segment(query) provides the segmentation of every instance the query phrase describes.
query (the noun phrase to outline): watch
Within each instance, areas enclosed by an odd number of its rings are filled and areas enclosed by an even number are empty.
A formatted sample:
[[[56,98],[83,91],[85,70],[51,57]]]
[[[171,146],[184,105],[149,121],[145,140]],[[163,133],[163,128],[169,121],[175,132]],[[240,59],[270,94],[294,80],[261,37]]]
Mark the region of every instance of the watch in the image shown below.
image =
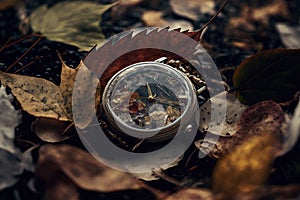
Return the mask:
[[[151,142],[164,141],[173,137],[178,131],[180,127],[188,126],[194,118],[192,117],[198,106],[197,96],[194,86],[188,77],[181,71],[169,65],[154,61],[149,62],[141,62],[130,65],[119,71],[110,79],[105,87],[102,98],[103,108],[108,121],[118,132],[128,136],[145,139]]]

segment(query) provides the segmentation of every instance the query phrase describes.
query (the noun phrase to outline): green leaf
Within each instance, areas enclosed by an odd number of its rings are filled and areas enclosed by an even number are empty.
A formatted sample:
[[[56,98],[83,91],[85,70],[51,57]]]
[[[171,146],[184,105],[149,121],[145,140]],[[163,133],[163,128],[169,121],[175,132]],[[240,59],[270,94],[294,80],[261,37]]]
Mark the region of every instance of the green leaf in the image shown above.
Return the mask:
[[[296,92],[300,90],[300,80],[299,76],[300,72],[300,49],[274,49],[272,50],[263,51],[244,60],[238,67],[233,76],[233,82],[237,95],[241,102],[248,104],[253,104],[265,100],[272,100],[278,102],[284,102],[292,98]]]
[[[31,13],[30,18],[30,22],[32,27],[35,32],[40,32],[50,40],[61,42],[76,46],[83,50],[87,51],[97,44],[102,40],[105,39],[100,27],[101,15],[115,4],[110,4],[104,5],[92,2],[82,1],[67,1],[63,2],[60,2],[49,8],[45,4],[39,7]]]

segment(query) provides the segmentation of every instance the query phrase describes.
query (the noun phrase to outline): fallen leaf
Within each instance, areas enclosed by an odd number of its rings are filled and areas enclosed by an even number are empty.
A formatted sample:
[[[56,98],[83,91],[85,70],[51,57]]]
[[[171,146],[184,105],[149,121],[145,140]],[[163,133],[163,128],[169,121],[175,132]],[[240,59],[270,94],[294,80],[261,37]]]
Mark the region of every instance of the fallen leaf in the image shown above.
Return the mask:
[[[155,27],[169,27],[170,30],[179,28],[183,30],[188,30],[192,31],[193,30],[193,26],[190,22],[183,20],[176,20],[164,19],[163,17],[163,13],[162,11],[158,11],[148,10],[149,11],[145,11],[142,16],[142,19],[146,26]]]
[[[294,97],[295,93],[300,90],[300,80],[297,75],[300,74],[300,49],[274,49],[272,50],[262,51],[244,60],[237,68],[233,76],[233,84],[238,97],[242,103],[249,104],[253,104],[265,100],[272,100],[278,102],[284,102]]]
[[[216,193],[222,193],[226,199],[231,199],[237,193],[249,192],[254,190],[263,185],[269,175],[273,161],[278,150],[275,144],[279,142],[279,138],[273,134],[268,133],[261,135],[252,137],[245,141],[239,146],[223,157],[216,165],[212,175],[213,183],[213,191]]]
[[[192,32],[185,31],[183,32],[178,32],[181,30],[170,30],[167,28],[162,29],[154,28],[146,28],[141,31],[129,31],[121,38],[112,38],[104,43],[100,44],[91,50],[83,60],[83,63],[93,72],[97,75],[102,74],[100,78],[101,88],[104,88],[109,79],[118,71],[134,63],[146,61],[153,61],[159,58],[164,57],[181,60],[183,56],[186,59],[192,59],[195,50],[203,30]],[[172,53],[170,52],[176,48],[177,54]],[[161,50],[162,47],[171,51]],[[191,48],[186,48],[187,45]],[[191,37],[194,40],[190,40]]]
[[[32,27],[35,32],[40,32],[50,40],[61,42],[76,46],[85,51],[89,50],[102,39],[105,39],[104,35],[103,35],[99,26],[101,19],[101,15],[116,4],[111,4],[103,5],[98,3],[85,1],[63,1],[65,2],[60,2],[49,8],[45,4],[39,7],[31,13],[30,18],[30,22]]]
[[[127,173],[116,170],[104,165],[97,160],[91,154],[80,149],[72,146],[66,145],[52,145],[48,144],[41,147],[39,153],[38,163],[36,169],[36,175],[39,180],[49,183],[51,183],[53,180],[52,172],[60,171],[78,187],[83,189],[104,192],[109,192],[119,190],[134,189],[138,189],[141,187],[138,184],[136,179],[131,175]],[[53,167],[51,169],[49,165]]]
[[[60,121],[56,119],[46,118],[38,118],[37,120],[32,123],[32,131],[42,140],[46,142],[51,142],[49,143],[57,142],[61,142],[71,137],[68,135],[62,135],[65,130],[69,125],[69,123],[64,121]]]
[[[64,61],[62,59],[60,55],[61,54],[58,54],[61,62],[62,63],[62,67],[60,79],[61,79],[59,87],[60,90],[64,99],[64,104],[68,113],[72,113],[72,97],[73,87],[75,79],[77,72],[80,67],[77,67],[74,69],[66,65]]]
[[[286,48],[300,48],[300,26],[291,26],[287,24],[283,23],[276,23],[275,28],[276,26],[276,29],[279,34],[280,38],[282,42]]]
[[[237,127],[237,123],[241,116],[248,106],[243,104],[238,100],[234,94],[231,94],[226,91],[224,92],[217,94],[219,95],[214,96],[204,103],[200,108],[200,117],[199,130],[202,131],[207,131],[213,134],[219,135],[222,136],[231,136],[235,134],[238,128]],[[225,119],[224,124],[220,124],[219,122],[215,121],[211,121],[211,113],[212,115],[211,105],[212,103],[216,105],[222,105],[226,104],[226,115],[223,114],[225,113],[220,113],[221,116],[225,116]],[[218,132],[214,130],[219,130],[219,128],[216,129],[217,126],[222,126],[222,132]],[[226,102],[223,101],[226,100]]]
[[[177,14],[181,16],[183,16],[193,20],[196,21],[200,20],[201,14],[207,14],[214,15],[216,11],[215,8],[215,1],[213,0],[184,0],[186,1],[178,0],[170,0],[170,4],[172,8],[173,11]]]
[[[67,111],[64,105],[64,100],[60,90],[55,84],[45,79],[27,76],[5,73],[0,71],[0,78],[1,82],[4,86],[8,86],[11,90],[13,95],[15,96],[20,103],[23,109],[32,115],[40,117],[45,117],[58,119],[64,121],[68,121],[72,120],[71,113],[67,113]]]
[[[165,200],[201,200],[214,200],[214,196],[212,192],[210,190],[204,189],[188,188],[190,189],[183,189],[165,198]]]
[[[284,133],[282,129],[286,122],[285,113],[278,104],[272,101],[263,101],[251,106],[244,111],[241,116],[238,122],[238,126],[237,131],[232,137],[226,137],[222,136],[218,138],[217,142],[215,141],[215,137],[208,135],[203,139],[205,140],[200,140],[195,143],[196,147],[200,149],[203,153],[207,154],[212,157],[218,159],[222,157],[230,152],[235,148],[240,145],[245,141],[255,136],[259,136],[268,133],[276,135],[279,137],[283,137]]]
[[[79,78],[76,79],[80,91],[77,89],[76,97],[89,102],[91,106],[88,108],[83,107],[79,105],[74,105],[80,114],[78,125],[83,127],[89,124],[92,116],[86,116],[85,114],[87,109],[96,109],[99,105],[100,101],[100,84],[97,78],[87,68],[82,62],[74,69],[70,68],[62,60],[61,84],[58,86],[47,80],[41,78],[5,73],[0,71],[0,81],[4,86],[8,86],[21,105],[23,110],[27,111],[28,113],[37,117],[52,118],[64,121],[73,121],[72,104],[72,98],[75,80],[79,69],[80,73]],[[91,84],[97,84],[97,88],[93,95],[95,96],[88,95],[89,88],[91,88]]]

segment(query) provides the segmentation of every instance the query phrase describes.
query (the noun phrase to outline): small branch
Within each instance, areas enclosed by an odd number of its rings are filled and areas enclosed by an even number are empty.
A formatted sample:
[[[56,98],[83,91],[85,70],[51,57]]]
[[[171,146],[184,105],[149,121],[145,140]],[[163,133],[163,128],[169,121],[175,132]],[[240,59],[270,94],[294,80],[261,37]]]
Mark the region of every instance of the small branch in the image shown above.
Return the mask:
[[[43,37],[39,37],[26,51],[21,55],[23,56],[21,56],[13,63],[4,71],[7,72],[15,65],[21,60],[25,57],[25,56],[32,48],[38,44],[38,43],[42,38]]]

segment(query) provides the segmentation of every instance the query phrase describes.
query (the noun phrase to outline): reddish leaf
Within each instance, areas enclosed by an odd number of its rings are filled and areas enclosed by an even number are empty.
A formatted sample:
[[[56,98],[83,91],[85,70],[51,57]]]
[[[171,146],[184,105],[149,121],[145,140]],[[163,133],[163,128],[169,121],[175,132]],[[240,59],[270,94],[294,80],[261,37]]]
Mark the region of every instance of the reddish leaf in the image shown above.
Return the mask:
[[[150,31],[146,29],[138,33],[130,33],[116,42],[116,41],[111,40],[100,47],[96,47],[91,50],[83,60],[83,62],[90,70],[99,75],[102,74],[101,81],[101,86],[103,89],[108,80],[119,70],[134,63],[145,61],[153,61],[161,57],[166,57],[176,59],[184,60],[182,57],[186,59],[191,59],[194,53],[195,48],[198,43],[190,39],[191,38],[198,41],[202,31],[194,32],[186,32],[180,33],[178,29],[171,31],[167,29],[161,29],[163,30],[155,29]],[[178,55],[171,52],[175,49]]]

